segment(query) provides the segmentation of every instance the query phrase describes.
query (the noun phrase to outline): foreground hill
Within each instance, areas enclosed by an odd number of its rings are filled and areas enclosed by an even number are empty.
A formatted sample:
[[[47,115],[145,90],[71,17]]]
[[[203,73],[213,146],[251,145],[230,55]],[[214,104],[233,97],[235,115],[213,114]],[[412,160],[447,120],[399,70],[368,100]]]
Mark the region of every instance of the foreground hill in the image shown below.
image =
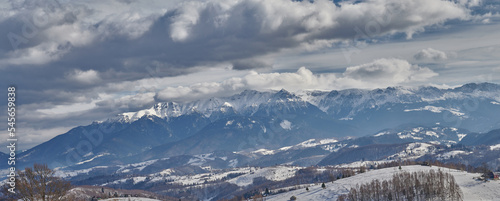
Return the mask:
[[[358,184],[363,184],[375,179],[383,180],[392,178],[392,175],[397,172],[404,171],[412,172],[417,171],[428,171],[432,169],[436,171],[440,169],[445,172],[449,172],[454,176],[464,195],[464,200],[498,200],[500,197],[500,181],[496,181],[486,182],[473,179],[473,177],[477,177],[481,174],[468,173],[463,171],[433,166],[433,167],[415,165],[413,166],[403,166],[401,171],[396,167],[387,168],[383,169],[370,171],[347,178],[341,179],[331,183],[326,183],[326,189],[321,188],[321,184],[311,184],[308,192],[304,188],[275,195],[269,196],[266,200],[273,201],[288,201],[291,196],[296,196],[298,200],[336,200],[339,195],[346,194],[348,193],[351,187],[355,187]]]

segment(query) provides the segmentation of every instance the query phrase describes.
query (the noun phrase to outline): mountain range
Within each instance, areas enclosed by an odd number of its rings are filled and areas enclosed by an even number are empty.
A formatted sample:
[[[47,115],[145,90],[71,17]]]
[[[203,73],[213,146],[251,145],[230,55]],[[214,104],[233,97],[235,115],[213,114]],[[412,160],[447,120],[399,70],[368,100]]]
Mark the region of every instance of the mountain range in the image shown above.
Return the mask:
[[[436,142],[444,146],[459,144],[474,146],[482,144],[493,145],[498,142],[498,134],[487,134],[500,127],[500,85],[489,83],[470,83],[459,87],[443,89],[429,86],[412,88],[398,87],[370,90],[354,89],[327,91],[304,91],[293,93],[284,90],[263,92],[247,90],[233,96],[212,98],[180,103],[176,102],[168,102],[158,103],[149,109],[121,114],[104,121],[74,128],[67,132],[37,146],[18,154],[18,166],[28,166],[36,162],[45,162],[51,167],[80,169],[102,166],[120,165],[167,158],[214,153],[225,153],[239,162],[233,166],[248,164],[273,165],[277,163],[264,154],[259,154],[256,150],[278,150],[283,147],[292,146],[314,139],[327,139],[342,141],[345,145],[332,143],[331,147],[343,148],[348,145],[360,147],[377,144],[399,144],[417,142]],[[301,150],[305,153],[288,153],[287,157],[303,159],[302,164],[318,162],[331,152],[315,146],[314,150]],[[300,154],[305,157],[299,157],[295,154]],[[227,165],[231,165],[228,158]]]

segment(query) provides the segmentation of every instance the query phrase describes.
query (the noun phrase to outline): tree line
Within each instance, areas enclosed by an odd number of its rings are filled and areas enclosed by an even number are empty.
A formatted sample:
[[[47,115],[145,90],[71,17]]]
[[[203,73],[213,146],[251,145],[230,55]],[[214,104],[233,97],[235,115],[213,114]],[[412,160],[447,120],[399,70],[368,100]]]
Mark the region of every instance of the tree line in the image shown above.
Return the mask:
[[[351,188],[348,194],[342,195],[338,197],[337,201],[374,201],[378,200],[403,201],[452,200],[450,201],[463,200],[463,194],[459,186],[452,175],[439,170],[437,171],[431,170],[427,172],[420,171],[411,173],[407,172],[394,173],[392,179],[381,181],[377,179],[373,180],[369,183],[367,183]]]

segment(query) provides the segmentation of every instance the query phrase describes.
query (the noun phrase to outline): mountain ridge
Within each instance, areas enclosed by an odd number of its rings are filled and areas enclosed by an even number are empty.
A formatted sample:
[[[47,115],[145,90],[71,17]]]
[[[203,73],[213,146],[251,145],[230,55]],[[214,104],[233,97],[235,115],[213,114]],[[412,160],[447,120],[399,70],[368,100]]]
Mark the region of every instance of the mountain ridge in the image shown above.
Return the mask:
[[[389,87],[382,89],[352,89],[325,91],[303,91],[295,93],[289,92],[284,89],[277,91],[271,91],[263,92],[252,90],[246,90],[240,93],[226,97],[215,97],[182,103],[172,102],[161,102],[154,105],[153,107],[135,112],[128,112],[117,115],[117,118],[112,118],[109,120],[114,120],[133,121],[145,115],[152,115],[164,118],[173,117],[195,112],[201,113],[209,117],[212,112],[224,107],[230,107],[239,113],[251,112],[251,108],[256,106],[265,102],[277,102],[285,100],[299,102],[307,102],[317,107],[321,110],[327,113],[344,113],[329,107],[333,105],[342,106],[346,104],[344,100],[357,100],[357,102],[351,102],[355,109],[359,106],[366,105],[373,107],[388,103],[425,102],[433,102],[445,99],[458,99],[464,96],[479,97],[486,97],[500,102],[500,95],[493,93],[488,94],[488,92],[496,92],[500,91],[500,85],[486,82],[484,83],[470,83],[454,88],[445,88],[441,89],[431,86],[409,87]],[[337,118],[342,119],[349,118],[348,114],[347,116]],[[328,110],[335,110],[331,112]]]
[[[152,108],[135,112],[124,113],[102,122],[95,122],[91,125],[78,127],[19,154],[20,164],[29,165],[42,159],[54,167],[69,166],[80,163],[88,167],[101,163],[121,164],[129,162],[138,162],[142,153],[151,158],[171,157],[180,154],[200,154],[215,151],[233,151],[271,149],[293,145],[310,139],[339,138],[350,136],[362,136],[386,129],[391,129],[410,123],[428,127],[439,126],[463,129],[478,133],[489,131],[500,127],[500,121],[497,114],[500,113],[500,84],[480,83],[445,89],[433,87],[419,87],[415,88],[393,87],[371,90],[357,89],[323,92],[319,91],[292,93],[285,90],[266,92],[247,90],[229,97],[203,99],[185,103],[168,102],[155,104]],[[95,145],[89,136],[96,135],[96,131],[104,139]],[[75,150],[78,158],[68,163],[68,158],[74,158]],[[152,153],[153,149],[165,155]],[[452,140],[457,141],[456,136]]]

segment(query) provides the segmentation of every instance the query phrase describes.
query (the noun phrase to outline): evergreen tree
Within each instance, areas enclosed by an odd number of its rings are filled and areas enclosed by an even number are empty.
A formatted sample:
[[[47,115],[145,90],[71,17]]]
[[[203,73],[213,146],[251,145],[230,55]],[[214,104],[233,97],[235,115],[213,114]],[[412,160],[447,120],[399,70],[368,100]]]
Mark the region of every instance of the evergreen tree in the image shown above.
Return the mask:
[[[324,190],[326,187],[325,182],[324,184],[323,182],[321,186]]]
[[[309,189],[310,188],[306,187],[306,191],[309,191]]]

